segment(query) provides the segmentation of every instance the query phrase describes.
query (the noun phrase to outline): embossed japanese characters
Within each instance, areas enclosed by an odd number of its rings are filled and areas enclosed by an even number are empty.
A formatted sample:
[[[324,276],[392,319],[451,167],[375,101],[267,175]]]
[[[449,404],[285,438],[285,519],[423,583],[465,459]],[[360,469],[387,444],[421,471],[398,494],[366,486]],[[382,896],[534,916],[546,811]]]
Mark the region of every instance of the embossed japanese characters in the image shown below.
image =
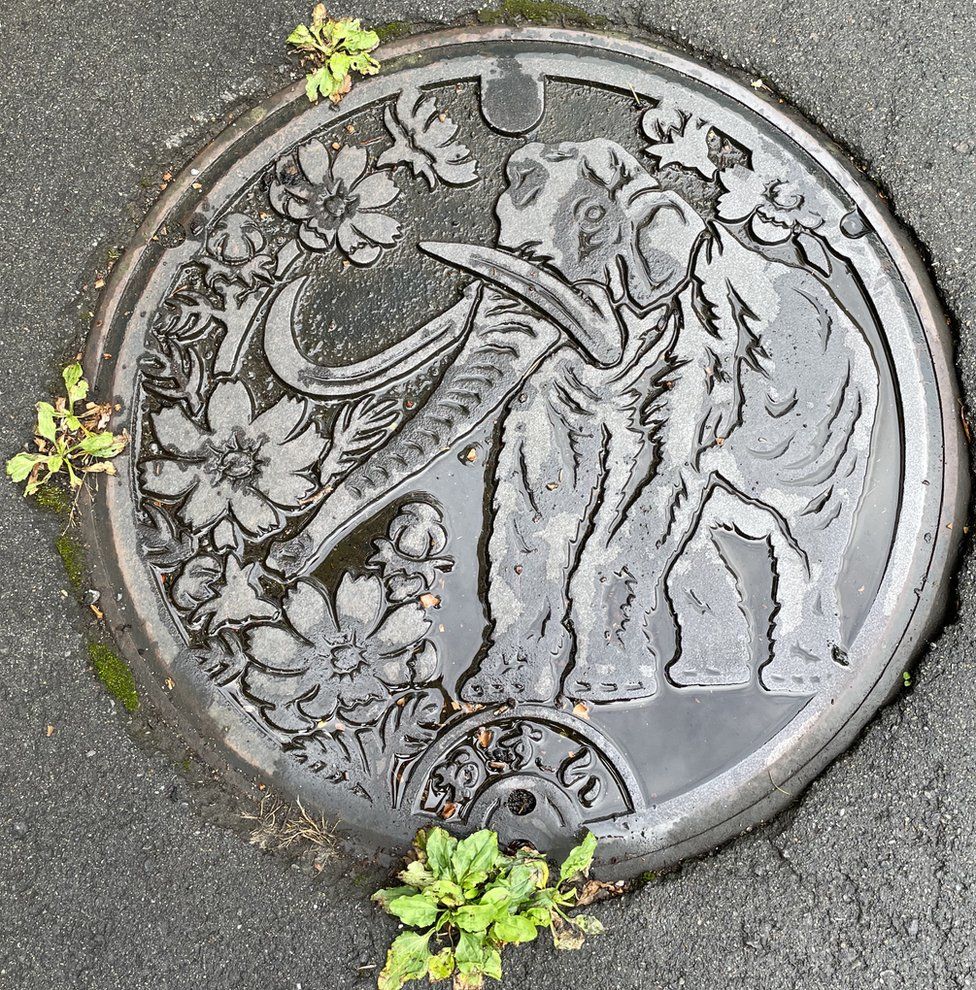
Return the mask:
[[[146,246],[132,250],[108,293],[93,353],[114,353],[112,386],[134,439],[130,460],[94,515],[102,579],[124,591],[110,617],[125,645],[176,684],[174,699],[208,741],[344,823],[365,845],[396,846],[427,820],[463,829],[490,823],[508,837],[558,847],[586,823],[625,873],[702,849],[768,813],[837,751],[880,701],[932,620],[951,560],[953,522],[965,496],[943,325],[916,262],[870,193],[798,122],[730,81],[656,49],[567,32],[494,30],[436,35],[388,53],[383,75],[360,83],[339,107],[310,107],[286,93],[220,140],[198,162],[200,190],[178,184],[148,221]]]

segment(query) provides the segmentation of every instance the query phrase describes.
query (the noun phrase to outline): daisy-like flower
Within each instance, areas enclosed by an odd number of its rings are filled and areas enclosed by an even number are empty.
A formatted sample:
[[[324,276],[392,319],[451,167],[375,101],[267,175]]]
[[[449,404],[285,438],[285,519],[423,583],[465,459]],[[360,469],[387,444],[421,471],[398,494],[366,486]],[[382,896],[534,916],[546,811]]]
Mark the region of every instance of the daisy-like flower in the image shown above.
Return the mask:
[[[375,262],[383,250],[394,246],[401,235],[400,223],[378,210],[395,201],[400,191],[385,172],[368,173],[368,156],[365,148],[345,146],[333,157],[321,140],[313,139],[298,147],[296,157],[286,156],[279,160],[269,190],[270,202],[280,214],[300,222],[298,237],[305,246],[313,250],[327,250],[337,245],[354,263],[365,266]]]
[[[277,625],[261,625],[250,631],[247,651],[254,661],[241,679],[247,696],[259,706],[270,724],[284,731],[298,732],[335,717],[352,724],[364,724],[374,719],[390,697],[391,690],[431,678],[436,664],[436,653],[431,643],[422,643],[431,624],[419,603],[403,604],[389,610],[385,605],[382,584],[376,575],[355,578],[346,572],[341,579],[333,603],[323,588],[313,581],[300,581],[284,601],[284,612],[294,632]]]
[[[156,437],[168,456],[145,462],[142,467],[142,486],[145,492],[167,499],[184,498],[178,513],[194,531],[202,531],[224,519],[234,521],[252,535],[264,535],[280,527],[281,515],[277,507],[294,508],[315,489],[315,481],[305,473],[320,455],[325,443],[312,424],[301,430],[307,410],[303,401],[287,397],[256,416],[252,395],[243,381],[221,382],[214,387],[206,408],[206,426],[197,425],[177,405],[165,407],[151,417]]]

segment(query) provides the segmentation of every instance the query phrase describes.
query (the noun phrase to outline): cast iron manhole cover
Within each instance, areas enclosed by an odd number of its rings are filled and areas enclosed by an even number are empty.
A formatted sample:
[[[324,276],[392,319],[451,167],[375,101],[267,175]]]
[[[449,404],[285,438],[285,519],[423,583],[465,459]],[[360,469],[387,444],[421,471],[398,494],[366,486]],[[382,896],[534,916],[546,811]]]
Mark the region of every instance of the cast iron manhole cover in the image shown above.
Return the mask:
[[[767,816],[837,753],[889,692],[939,609],[964,497],[964,469],[944,323],[920,265],[875,197],[825,143],[772,99],[685,59],[629,41],[560,31],[494,29],[417,38],[388,51],[382,75],[356,84],[339,108],[308,105],[298,86],[246,116],[173,184],[117,272],[102,311],[100,388],[114,394],[134,441],[120,481],[107,485],[94,522],[103,582],[122,594],[109,616],[125,648],[175,684],[171,697],[219,752],[263,772],[279,790],[341,820],[364,848],[401,847],[421,823],[496,827],[506,837],[557,849],[585,824],[601,837],[603,861],[623,873],[677,860]]]

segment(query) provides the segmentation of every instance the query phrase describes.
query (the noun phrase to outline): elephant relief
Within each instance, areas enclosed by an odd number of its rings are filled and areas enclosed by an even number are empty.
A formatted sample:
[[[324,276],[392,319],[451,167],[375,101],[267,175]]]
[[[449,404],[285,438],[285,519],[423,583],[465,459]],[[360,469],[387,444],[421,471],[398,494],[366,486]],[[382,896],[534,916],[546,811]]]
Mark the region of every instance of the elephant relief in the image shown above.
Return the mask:
[[[836,589],[862,492],[877,400],[878,372],[864,334],[817,272],[764,253],[734,226],[705,221],[679,194],[667,190],[621,145],[602,139],[578,143],[528,144],[511,154],[496,210],[499,232],[496,246],[423,242],[426,254],[475,277],[456,304],[398,345],[359,364],[326,369],[299,353],[293,335],[302,279],[280,291],[266,321],[266,351],[276,373],[295,388],[320,397],[363,394],[411,376],[434,361],[453,356],[428,399],[370,458],[338,481],[297,536],[273,546],[268,564],[289,578],[308,573],[390,494],[490,419],[497,439],[486,526],[488,641],[459,686],[466,702],[551,703],[561,696],[597,704],[651,697],[666,675],[675,685],[730,683],[756,676],[766,690],[811,695],[848,661]],[[768,598],[759,642],[739,643],[710,597],[747,609],[757,574]],[[724,652],[745,651],[746,672],[730,669]]]

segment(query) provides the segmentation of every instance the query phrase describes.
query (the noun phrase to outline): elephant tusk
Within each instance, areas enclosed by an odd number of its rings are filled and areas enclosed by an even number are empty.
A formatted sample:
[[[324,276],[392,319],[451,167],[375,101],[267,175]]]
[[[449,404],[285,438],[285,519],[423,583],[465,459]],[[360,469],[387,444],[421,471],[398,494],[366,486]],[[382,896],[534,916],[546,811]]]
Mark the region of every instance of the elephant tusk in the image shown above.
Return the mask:
[[[288,283],[278,292],[271,304],[265,326],[265,351],[272,370],[285,383],[303,394],[319,399],[333,399],[355,397],[383,388],[407,377],[458,343],[469,332],[475,308],[474,299],[469,295],[398,343],[367,359],[345,365],[319,365],[302,353],[295,338],[295,329],[298,324],[297,310],[310,276],[303,276]]]
[[[435,259],[475,275],[524,301],[563,330],[579,348],[601,367],[611,367],[621,360],[624,346],[624,332],[615,309],[608,299],[599,294],[591,298],[547,268],[526,261],[514,255],[495,249],[475,245],[441,242],[421,242],[418,248]]]

